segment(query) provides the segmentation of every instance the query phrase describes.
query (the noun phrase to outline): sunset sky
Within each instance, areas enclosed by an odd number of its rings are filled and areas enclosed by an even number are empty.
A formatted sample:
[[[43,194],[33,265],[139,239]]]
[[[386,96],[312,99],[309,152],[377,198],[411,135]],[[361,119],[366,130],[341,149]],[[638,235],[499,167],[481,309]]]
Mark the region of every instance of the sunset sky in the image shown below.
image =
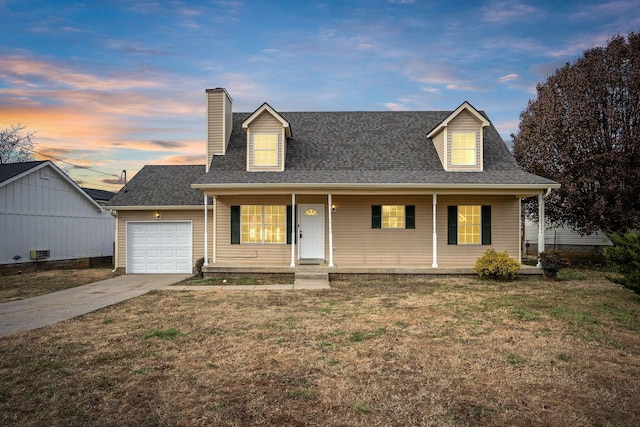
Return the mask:
[[[640,2],[636,0],[592,1],[430,1],[414,0],[284,1],[215,0],[205,1],[122,0],[68,1],[0,0],[0,129],[19,123],[35,133],[35,151],[54,157],[54,162],[82,186],[116,191],[124,184],[118,178],[125,169],[129,180],[145,164],[205,164],[205,88],[226,87],[233,99],[233,111],[253,111],[265,101],[279,111],[418,110],[453,110],[465,100],[487,113],[505,140],[517,130],[520,113],[535,94],[535,87],[561,66],[580,57],[586,48],[605,45],[613,35],[640,31]]]

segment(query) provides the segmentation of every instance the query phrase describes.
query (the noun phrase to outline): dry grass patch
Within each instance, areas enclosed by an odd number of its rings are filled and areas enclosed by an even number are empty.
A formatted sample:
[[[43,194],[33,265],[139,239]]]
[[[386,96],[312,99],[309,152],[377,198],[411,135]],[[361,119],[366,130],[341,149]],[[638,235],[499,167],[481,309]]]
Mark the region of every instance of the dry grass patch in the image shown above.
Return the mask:
[[[120,275],[122,273],[115,273],[109,268],[92,268],[88,269],[65,269],[26,273],[22,274],[0,275],[0,303],[15,300],[27,298],[78,286],[106,279]]]
[[[51,425],[564,425],[640,425],[637,403],[640,373],[640,297],[593,274],[588,280],[568,280],[552,283],[531,279],[504,284],[467,279],[360,281],[333,282],[331,291],[269,291],[155,292],[70,321],[1,339],[0,378],[0,424]]]

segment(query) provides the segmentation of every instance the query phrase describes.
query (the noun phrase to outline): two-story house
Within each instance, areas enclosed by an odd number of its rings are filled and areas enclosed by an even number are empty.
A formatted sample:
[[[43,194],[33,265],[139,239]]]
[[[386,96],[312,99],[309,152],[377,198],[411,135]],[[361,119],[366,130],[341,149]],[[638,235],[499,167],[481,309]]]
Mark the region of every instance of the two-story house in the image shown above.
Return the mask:
[[[471,267],[488,247],[507,252],[520,261],[522,197],[541,196],[551,188],[560,188],[556,182],[522,171],[487,116],[466,102],[452,111],[319,112],[279,112],[265,102],[252,113],[232,113],[232,100],[225,88],[207,89],[207,162],[198,166],[146,166],[108,203],[117,211],[116,266],[132,273],[191,272],[195,261],[202,256],[210,269],[229,267],[295,267],[302,264],[320,264],[336,271],[344,267],[363,269],[417,267],[435,269],[449,267]]]

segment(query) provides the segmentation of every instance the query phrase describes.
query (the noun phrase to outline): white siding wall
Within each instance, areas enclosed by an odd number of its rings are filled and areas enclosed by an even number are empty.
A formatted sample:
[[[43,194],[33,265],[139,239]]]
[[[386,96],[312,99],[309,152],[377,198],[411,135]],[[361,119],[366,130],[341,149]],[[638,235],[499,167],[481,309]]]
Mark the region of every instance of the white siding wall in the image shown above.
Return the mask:
[[[56,260],[108,256],[113,255],[114,230],[114,219],[108,211],[101,211],[74,187],[51,168],[46,166],[0,188],[0,264],[30,261],[30,250],[51,250],[51,255],[47,260]],[[17,255],[21,257],[17,262],[12,258]]]
[[[589,246],[607,246],[612,245],[611,241],[604,234],[598,233],[582,236],[578,233],[568,228],[560,227],[554,228],[547,226],[545,229],[545,246],[552,249],[554,245]],[[524,241],[537,246],[538,238],[538,224],[526,218],[525,225]]]

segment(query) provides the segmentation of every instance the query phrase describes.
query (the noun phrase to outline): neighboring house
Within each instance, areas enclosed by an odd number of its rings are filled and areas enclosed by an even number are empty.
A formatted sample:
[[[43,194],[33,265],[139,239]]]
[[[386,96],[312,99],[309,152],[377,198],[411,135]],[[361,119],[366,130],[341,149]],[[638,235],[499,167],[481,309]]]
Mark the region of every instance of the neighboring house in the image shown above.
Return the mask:
[[[552,227],[547,224],[544,231],[544,239],[546,250],[555,249],[567,254],[578,255],[602,255],[605,248],[612,245],[610,239],[603,233],[594,233],[590,235],[583,235],[566,227]],[[531,257],[537,256],[538,237],[539,229],[538,223],[526,218],[524,225],[524,235],[523,242],[525,255]]]
[[[82,187],[83,190],[97,202],[103,206],[117,193],[111,191],[96,189]]]
[[[63,260],[112,256],[113,250],[115,220],[112,215],[93,199],[51,161],[34,161],[21,163],[0,164],[0,264]]]
[[[521,170],[487,116],[466,102],[453,111],[383,112],[278,112],[265,102],[252,113],[232,113],[232,99],[224,88],[207,89],[207,165],[191,166],[146,166],[107,204],[117,211],[116,266],[130,273],[191,272],[196,260],[203,256],[209,269],[227,267],[295,267],[302,264],[321,264],[330,268],[359,267],[363,269],[381,267],[471,267],[489,246],[520,260],[521,198],[541,195],[550,188],[560,188],[557,183]]]

